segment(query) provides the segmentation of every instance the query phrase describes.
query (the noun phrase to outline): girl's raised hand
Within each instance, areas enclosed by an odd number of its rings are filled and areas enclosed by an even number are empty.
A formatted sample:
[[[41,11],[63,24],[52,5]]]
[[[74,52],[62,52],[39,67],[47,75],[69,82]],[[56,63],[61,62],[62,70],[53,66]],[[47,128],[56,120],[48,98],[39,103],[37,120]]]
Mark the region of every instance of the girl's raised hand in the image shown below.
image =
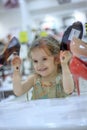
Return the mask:
[[[11,63],[14,70],[19,70],[20,67],[22,62],[21,58],[17,55],[15,53]]]
[[[67,64],[70,60],[72,56],[73,55],[69,52],[71,51],[60,51],[60,58],[61,64]]]

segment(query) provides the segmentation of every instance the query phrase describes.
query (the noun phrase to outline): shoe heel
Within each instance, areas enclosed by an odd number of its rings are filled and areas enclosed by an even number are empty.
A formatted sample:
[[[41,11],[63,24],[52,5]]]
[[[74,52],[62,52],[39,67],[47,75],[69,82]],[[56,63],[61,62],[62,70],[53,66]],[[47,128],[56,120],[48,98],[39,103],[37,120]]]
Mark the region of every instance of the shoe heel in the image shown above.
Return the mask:
[[[79,83],[79,77],[73,74],[73,76],[75,83],[78,96],[79,94],[80,96],[80,92]]]

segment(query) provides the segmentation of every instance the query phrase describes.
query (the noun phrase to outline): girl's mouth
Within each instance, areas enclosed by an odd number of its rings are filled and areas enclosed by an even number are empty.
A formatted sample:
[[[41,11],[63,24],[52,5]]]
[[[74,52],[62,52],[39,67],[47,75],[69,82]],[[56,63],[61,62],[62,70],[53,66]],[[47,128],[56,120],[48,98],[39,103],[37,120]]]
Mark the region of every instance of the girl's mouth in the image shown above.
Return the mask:
[[[44,71],[48,69],[46,68],[42,68],[37,71]]]

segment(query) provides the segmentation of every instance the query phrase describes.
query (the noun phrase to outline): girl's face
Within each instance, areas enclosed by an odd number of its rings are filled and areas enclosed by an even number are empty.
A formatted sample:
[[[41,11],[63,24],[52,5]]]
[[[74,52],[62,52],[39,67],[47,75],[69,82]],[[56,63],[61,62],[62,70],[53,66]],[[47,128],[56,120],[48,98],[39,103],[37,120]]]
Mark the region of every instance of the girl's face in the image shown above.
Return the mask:
[[[48,55],[44,50],[45,49],[40,48],[36,47],[38,48],[35,48],[32,50],[31,55],[33,63],[34,68],[36,73],[44,77],[52,75],[56,73],[57,73],[57,64],[55,64],[54,60],[54,56],[50,55],[52,54]]]

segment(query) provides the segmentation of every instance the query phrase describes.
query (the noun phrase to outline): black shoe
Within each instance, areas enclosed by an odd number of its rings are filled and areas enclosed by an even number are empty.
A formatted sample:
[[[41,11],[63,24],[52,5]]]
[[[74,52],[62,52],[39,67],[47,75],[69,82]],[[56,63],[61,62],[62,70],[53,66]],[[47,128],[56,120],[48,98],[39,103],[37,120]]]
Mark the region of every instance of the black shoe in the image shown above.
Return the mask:
[[[20,48],[20,44],[17,38],[15,37],[13,37],[10,42],[8,46],[2,55],[0,55],[0,64],[3,65],[5,64],[10,55],[14,52],[15,52],[19,55]]]
[[[71,26],[68,27],[64,33],[61,41],[60,50],[70,50],[70,45],[69,45],[71,40],[72,40],[73,37],[78,37],[76,38],[82,39],[83,33],[83,26],[81,22],[77,21],[78,22],[74,22]]]

